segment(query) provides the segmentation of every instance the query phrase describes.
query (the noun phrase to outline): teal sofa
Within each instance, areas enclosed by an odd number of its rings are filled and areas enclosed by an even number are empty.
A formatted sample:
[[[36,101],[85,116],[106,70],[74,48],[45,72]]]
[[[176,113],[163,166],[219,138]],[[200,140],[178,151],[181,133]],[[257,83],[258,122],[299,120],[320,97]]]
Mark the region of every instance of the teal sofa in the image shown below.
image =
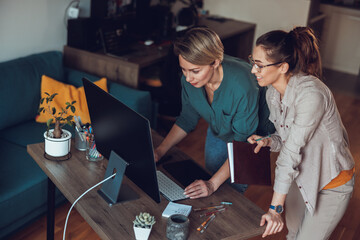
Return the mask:
[[[44,141],[43,134],[46,129],[45,124],[35,122],[40,99],[40,92],[41,76],[46,75],[52,78],[78,87],[82,85],[81,77],[86,77],[93,82],[101,77],[95,76],[64,67],[62,52],[52,51],[32,55],[0,63],[0,150],[1,154],[0,177],[0,239],[5,239],[46,213],[47,199],[47,176],[25,150],[27,145]],[[108,81],[109,93],[142,115],[151,120],[153,115],[150,93],[129,88],[114,82]],[[65,199],[60,192],[56,189],[56,205],[63,203]],[[66,128],[73,132],[73,129]]]

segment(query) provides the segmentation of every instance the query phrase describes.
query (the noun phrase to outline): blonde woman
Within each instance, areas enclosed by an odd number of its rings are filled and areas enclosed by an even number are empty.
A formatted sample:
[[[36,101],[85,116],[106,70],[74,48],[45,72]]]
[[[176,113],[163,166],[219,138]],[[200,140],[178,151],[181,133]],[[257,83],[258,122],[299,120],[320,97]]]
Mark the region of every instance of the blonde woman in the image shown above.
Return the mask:
[[[226,143],[234,140],[245,141],[252,134],[259,132],[266,134],[274,131],[273,126],[267,119],[268,111],[262,90],[258,86],[254,77],[250,72],[251,66],[246,62],[237,58],[224,55],[224,47],[218,35],[210,29],[198,27],[191,29],[180,39],[174,42],[174,52],[178,56],[183,75],[181,79],[182,91],[182,110],[174,125],[159,147],[155,149],[155,160],[157,161],[173,146],[179,142],[191,131],[195,128],[200,118],[204,119],[209,125],[207,133],[205,148],[205,161],[207,169],[214,174],[209,181],[197,180],[185,188],[185,194],[191,198],[207,197],[218,189],[221,184],[229,178],[229,170]],[[241,192],[246,191],[247,185],[240,184],[234,187]]]
[[[286,211],[286,223],[288,230],[287,239],[307,240],[312,239],[328,239],[345,212],[352,194],[354,182],[354,162],[349,149],[349,143],[346,130],[343,125],[334,99],[331,92],[324,83],[320,81],[322,72],[320,55],[317,40],[312,30],[307,27],[296,27],[291,32],[279,31],[271,31],[258,38],[250,60],[253,66],[251,71],[255,76],[260,86],[268,86],[266,100],[270,110],[270,119],[274,124],[276,131],[271,137],[263,140],[257,141],[262,136],[256,135],[251,136],[248,141],[253,144],[257,143],[256,152],[262,147],[269,146],[272,151],[280,152],[276,164],[274,188],[274,192],[268,213],[262,216],[261,225],[267,224],[263,237],[279,232],[283,229],[284,223],[281,215],[285,203]]]

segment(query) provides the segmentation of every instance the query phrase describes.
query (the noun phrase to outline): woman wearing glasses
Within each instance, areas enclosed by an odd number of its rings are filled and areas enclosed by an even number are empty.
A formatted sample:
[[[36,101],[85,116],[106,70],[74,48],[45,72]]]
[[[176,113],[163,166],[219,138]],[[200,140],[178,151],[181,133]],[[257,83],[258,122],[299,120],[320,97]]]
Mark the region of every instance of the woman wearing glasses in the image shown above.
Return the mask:
[[[354,182],[354,162],[350,152],[347,133],[343,125],[332,94],[325,84],[320,81],[322,71],[318,43],[313,31],[307,27],[296,27],[291,32],[277,31],[271,31],[258,38],[251,59],[253,67],[251,71],[255,76],[260,86],[268,86],[266,99],[270,112],[270,119],[274,124],[276,131],[270,138],[258,141],[259,135],[252,135],[248,140],[252,144],[257,143],[256,152],[262,147],[270,147],[271,151],[280,152],[276,164],[274,188],[274,192],[268,213],[262,216],[260,225],[268,224],[262,237],[280,232],[284,225],[281,214],[285,203],[286,209],[286,223],[288,230],[287,239],[328,239],[338,223],[344,214],[352,194]]]
[[[205,161],[207,169],[214,174],[209,181],[198,180],[185,188],[185,194],[191,198],[206,197],[213,193],[230,176],[227,155],[227,148],[226,143],[234,140],[241,141],[246,141],[249,136],[259,131],[265,134],[274,132],[273,126],[268,119],[268,111],[265,100],[265,95],[261,93],[254,77],[250,72],[251,66],[243,60],[224,55],[224,50],[222,42],[216,33],[210,29],[198,27],[191,29],[180,39],[174,42],[174,52],[179,58],[179,63],[183,73],[181,80],[182,90],[182,110],[173,127],[160,145],[155,150],[155,160],[158,161],[169,149],[180,141],[197,126],[198,120],[202,117],[209,125],[206,138],[205,151]],[[242,192],[246,190],[247,185],[237,185],[236,189]]]

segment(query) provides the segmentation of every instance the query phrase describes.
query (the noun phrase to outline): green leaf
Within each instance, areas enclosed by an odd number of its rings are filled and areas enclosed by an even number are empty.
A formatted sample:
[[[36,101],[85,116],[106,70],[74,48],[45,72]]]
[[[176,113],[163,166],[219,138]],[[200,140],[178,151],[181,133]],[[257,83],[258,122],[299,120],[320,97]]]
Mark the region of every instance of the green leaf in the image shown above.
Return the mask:
[[[38,113],[41,113],[44,109],[44,107],[42,107],[38,109]]]
[[[47,127],[49,128],[51,124],[53,121],[53,119],[51,118],[47,120]]]
[[[50,96],[51,102],[55,96],[59,94],[55,93]]]
[[[44,91],[45,95],[50,96],[49,93],[45,92]]]
[[[40,101],[40,104],[44,104],[43,103],[45,99],[46,98],[42,98]]]
[[[74,106],[71,106],[71,110],[74,114],[75,113],[75,109],[76,110]]]
[[[71,103],[72,105],[76,103],[76,101],[74,101]]]
[[[52,109],[52,114],[54,115],[56,112],[56,108],[54,106]]]
[[[70,103],[68,102],[65,103],[66,105],[70,105]]]
[[[67,107],[66,105],[66,109],[70,108],[71,106],[72,105],[68,105]]]
[[[67,121],[66,124],[67,124],[72,127],[73,127],[74,123],[71,121]]]

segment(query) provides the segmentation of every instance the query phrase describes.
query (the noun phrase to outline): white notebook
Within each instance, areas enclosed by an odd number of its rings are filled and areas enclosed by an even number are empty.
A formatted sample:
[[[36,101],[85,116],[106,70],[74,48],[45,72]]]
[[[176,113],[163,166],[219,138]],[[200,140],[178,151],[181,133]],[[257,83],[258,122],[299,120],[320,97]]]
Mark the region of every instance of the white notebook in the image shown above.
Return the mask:
[[[193,206],[188,205],[171,202],[169,202],[167,206],[163,212],[162,215],[164,217],[168,217],[174,214],[181,214],[187,216],[190,214],[192,207]]]

